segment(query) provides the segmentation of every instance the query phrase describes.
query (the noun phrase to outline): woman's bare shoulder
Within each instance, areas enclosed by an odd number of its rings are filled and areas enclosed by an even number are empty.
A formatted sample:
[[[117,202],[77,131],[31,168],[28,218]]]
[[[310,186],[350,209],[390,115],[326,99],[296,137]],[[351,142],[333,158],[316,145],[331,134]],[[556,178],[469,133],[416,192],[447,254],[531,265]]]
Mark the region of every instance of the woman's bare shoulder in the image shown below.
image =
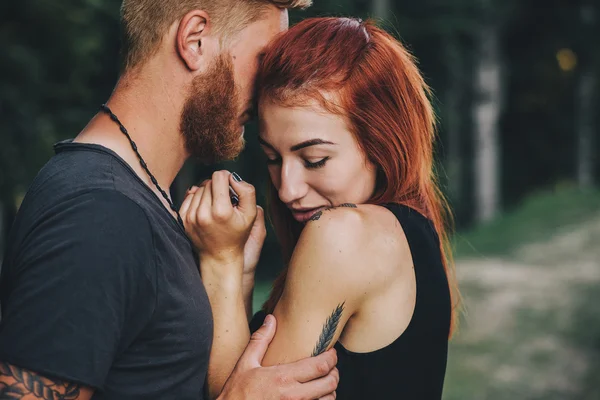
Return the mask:
[[[338,274],[345,274],[349,279],[354,278],[360,282],[368,281],[375,282],[392,278],[398,273],[398,265],[405,259],[410,263],[410,251],[401,226],[393,214],[384,207],[372,205],[353,205],[347,204],[342,206],[324,210],[316,214],[307,224],[303,231],[296,248],[297,256],[311,260],[311,265],[321,265],[325,268],[339,268]]]

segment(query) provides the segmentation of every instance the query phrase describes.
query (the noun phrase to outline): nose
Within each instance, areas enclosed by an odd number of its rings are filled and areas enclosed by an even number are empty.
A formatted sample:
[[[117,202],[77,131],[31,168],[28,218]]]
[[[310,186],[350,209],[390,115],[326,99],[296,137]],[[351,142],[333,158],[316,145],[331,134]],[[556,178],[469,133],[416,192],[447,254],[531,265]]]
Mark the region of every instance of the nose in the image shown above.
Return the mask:
[[[303,168],[295,163],[287,163],[283,162],[281,169],[281,175],[278,190],[278,194],[281,201],[286,204],[291,204],[301,199],[306,196],[309,187],[305,179]]]

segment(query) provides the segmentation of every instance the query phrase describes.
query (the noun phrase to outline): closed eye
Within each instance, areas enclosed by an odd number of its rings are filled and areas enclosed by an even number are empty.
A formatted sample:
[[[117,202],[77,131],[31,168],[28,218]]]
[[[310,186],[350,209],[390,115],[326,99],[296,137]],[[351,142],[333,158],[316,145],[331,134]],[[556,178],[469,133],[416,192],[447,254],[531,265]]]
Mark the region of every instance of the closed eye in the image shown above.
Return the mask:
[[[308,161],[305,161],[305,164],[306,168],[313,169],[317,169],[323,167],[330,158],[331,157],[326,157],[321,160],[313,163]]]

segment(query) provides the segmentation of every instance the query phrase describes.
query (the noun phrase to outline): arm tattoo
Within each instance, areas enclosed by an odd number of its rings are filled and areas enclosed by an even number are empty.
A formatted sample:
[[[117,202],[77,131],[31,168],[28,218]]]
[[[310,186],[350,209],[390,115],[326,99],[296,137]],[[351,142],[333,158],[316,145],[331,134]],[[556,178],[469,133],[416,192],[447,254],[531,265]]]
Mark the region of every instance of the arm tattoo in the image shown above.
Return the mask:
[[[322,331],[315,347],[313,351],[312,356],[317,356],[325,352],[333,340],[334,336],[339,324],[344,308],[345,302],[336,307],[332,314],[327,319],[323,327]]]
[[[312,221],[316,221],[320,219],[323,214],[324,211],[327,211],[342,207],[349,208],[356,208],[358,207],[354,204],[350,203],[344,203],[334,207],[328,207],[315,213],[309,220],[309,222]]]
[[[42,377],[32,372],[17,367],[4,362],[0,362],[0,400],[5,400],[20,399],[25,397],[33,399],[54,400],[74,400],[78,398],[80,394],[80,389],[78,385],[65,382],[58,380],[53,380]]]

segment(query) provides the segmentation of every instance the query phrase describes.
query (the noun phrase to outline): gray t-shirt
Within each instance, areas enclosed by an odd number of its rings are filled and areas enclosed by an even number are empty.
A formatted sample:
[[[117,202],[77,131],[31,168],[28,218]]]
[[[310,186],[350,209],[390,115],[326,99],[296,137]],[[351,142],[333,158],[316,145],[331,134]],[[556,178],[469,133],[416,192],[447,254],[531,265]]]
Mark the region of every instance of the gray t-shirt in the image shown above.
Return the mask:
[[[203,399],[213,328],[212,312],[199,272],[195,254],[184,230],[164,207],[157,197],[117,154],[99,145],[79,144],[68,141],[55,145],[56,155],[45,165],[32,184],[23,202],[11,231],[0,279],[0,300],[2,308],[0,327],[0,360],[44,375],[96,388],[94,399]]]

